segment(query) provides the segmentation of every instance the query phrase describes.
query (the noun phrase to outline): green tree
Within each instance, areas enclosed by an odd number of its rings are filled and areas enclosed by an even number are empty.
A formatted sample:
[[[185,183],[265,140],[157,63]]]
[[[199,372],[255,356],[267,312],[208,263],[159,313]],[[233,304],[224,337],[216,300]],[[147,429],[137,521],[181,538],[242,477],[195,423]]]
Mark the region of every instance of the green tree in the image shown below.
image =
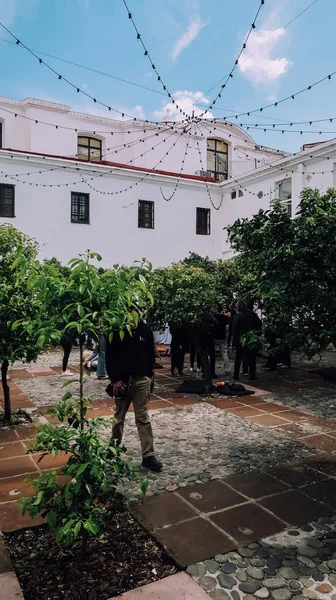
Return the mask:
[[[189,252],[189,256],[182,260],[181,263],[190,266],[198,268],[202,268],[209,274],[214,274],[216,267],[216,260],[211,260],[208,256],[204,257],[194,252]]]
[[[45,308],[41,299],[33,288],[28,285],[29,275],[38,264],[36,260],[38,249],[37,242],[19,231],[9,224],[2,224],[0,228],[0,357],[2,380],[2,385],[4,396],[5,420],[11,422],[11,412],[10,391],[7,380],[8,370],[9,365],[17,360],[34,361],[43,348],[43,333],[48,324],[44,322]],[[23,328],[17,326],[18,319],[26,322],[27,326]]]
[[[154,303],[149,315],[150,321],[159,329],[164,327],[166,323],[187,327],[200,355],[202,360],[206,393],[210,393],[212,387],[210,367],[208,357],[200,343],[200,333],[206,321],[216,305],[217,299],[214,277],[206,272],[203,268],[199,268],[180,263],[167,268],[158,269],[153,272],[152,283],[152,291]]]
[[[253,283],[251,288],[254,299],[258,301],[265,311],[264,330],[267,336],[273,338],[273,344],[280,346],[285,342],[289,343],[293,349],[303,350],[310,357],[326,348],[331,342],[336,344],[336,236],[335,232],[336,214],[336,190],[330,189],[322,196],[318,190],[306,189],[301,193],[301,200],[295,219],[291,219],[282,205],[277,201],[273,203],[271,210],[267,211],[260,210],[251,220],[243,219],[237,220],[228,230],[231,246],[239,255],[237,259],[241,273]]]

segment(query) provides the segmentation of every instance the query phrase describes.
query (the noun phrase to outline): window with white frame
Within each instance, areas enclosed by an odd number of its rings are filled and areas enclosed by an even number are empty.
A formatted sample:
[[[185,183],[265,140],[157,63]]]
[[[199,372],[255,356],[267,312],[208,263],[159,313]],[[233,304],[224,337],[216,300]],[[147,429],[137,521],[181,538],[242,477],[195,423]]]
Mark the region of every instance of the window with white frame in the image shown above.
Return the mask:
[[[0,217],[7,218],[15,218],[15,186],[8,184],[0,184]]]
[[[292,217],[292,178],[287,178],[275,184],[275,198],[279,199],[286,209],[289,216]]]
[[[214,139],[207,139],[207,170],[216,181],[222,181],[228,179],[228,145],[224,142],[220,140]]]

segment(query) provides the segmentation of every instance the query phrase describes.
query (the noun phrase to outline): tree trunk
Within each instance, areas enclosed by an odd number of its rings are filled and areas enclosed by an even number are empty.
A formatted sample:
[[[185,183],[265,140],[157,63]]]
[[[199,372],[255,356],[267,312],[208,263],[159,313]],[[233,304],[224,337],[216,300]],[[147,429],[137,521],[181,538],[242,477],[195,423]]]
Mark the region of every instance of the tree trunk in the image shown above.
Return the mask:
[[[213,388],[211,372],[210,364],[209,360],[208,355],[205,351],[200,342],[199,332],[194,329],[191,333],[192,339],[197,351],[199,354],[201,359],[203,371],[204,378],[205,392],[206,396],[210,396]]]
[[[9,363],[8,360],[4,360],[1,366],[2,385],[4,396],[4,400],[5,420],[10,423],[12,419],[11,407],[10,394],[10,389],[7,382],[7,375]]]
[[[85,557],[85,556],[87,552],[87,545],[89,536],[87,532],[85,530],[82,536],[81,551],[82,556]]]
[[[84,410],[83,389],[83,378],[84,374],[83,353],[83,342],[80,338],[79,344],[80,354],[80,387],[79,391],[80,407],[80,425],[82,431],[84,428]]]

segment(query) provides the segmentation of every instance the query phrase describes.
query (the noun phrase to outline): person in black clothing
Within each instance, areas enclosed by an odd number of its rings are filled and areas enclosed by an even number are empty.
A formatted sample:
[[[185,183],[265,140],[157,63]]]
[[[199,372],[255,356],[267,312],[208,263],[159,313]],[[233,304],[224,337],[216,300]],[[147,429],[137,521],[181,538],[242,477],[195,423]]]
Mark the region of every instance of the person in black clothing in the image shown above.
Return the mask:
[[[215,345],[219,348],[220,352],[224,365],[224,370],[227,374],[230,370],[230,364],[228,354],[228,348],[229,326],[230,318],[229,314],[224,312],[222,306],[218,305],[217,309],[214,313],[215,318],[219,324],[214,327],[212,333],[214,340]]]
[[[151,382],[154,374],[155,352],[153,333],[148,325],[141,321],[133,328],[132,335],[125,331],[123,341],[118,334],[114,335],[111,342],[107,341],[105,350],[106,370],[112,384],[116,403],[115,416],[116,421],[112,430],[112,438],[121,443],[125,418],[131,403],[133,403],[136,424],[141,444],[143,460],[143,466],[153,471],[161,471],[162,465],[154,456],[153,434],[148,412]]]
[[[177,369],[179,377],[183,375],[183,370],[185,354],[188,348],[189,337],[187,331],[185,327],[177,326],[171,323],[170,327],[171,339],[171,374],[174,375],[175,373],[175,369]]]
[[[232,337],[232,344],[236,351],[234,370],[234,378],[238,381],[241,363],[245,358],[245,368],[248,368],[250,380],[254,380],[256,373],[256,361],[257,351],[243,347],[241,340],[242,337],[251,331],[256,331],[261,332],[261,321],[255,312],[247,308],[246,302],[238,302],[238,313],[235,318],[233,326]]]

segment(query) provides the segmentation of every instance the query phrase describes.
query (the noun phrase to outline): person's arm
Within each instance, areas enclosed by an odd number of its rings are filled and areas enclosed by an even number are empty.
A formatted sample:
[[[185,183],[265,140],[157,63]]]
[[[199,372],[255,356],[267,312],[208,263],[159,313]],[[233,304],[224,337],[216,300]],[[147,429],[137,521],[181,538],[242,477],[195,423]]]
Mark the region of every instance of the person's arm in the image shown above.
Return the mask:
[[[155,357],[155,348],[153,332],[152,331],[148,325],[146,325],[147,332],[148,346],[148,361],[149,367],[151,370],[150,376],[153,377],[154,373]]]
[[[236,348],[239,342],[240,334],[240,313],[238,313],[235,317],[233,322],[232,331],[232,348]]]

